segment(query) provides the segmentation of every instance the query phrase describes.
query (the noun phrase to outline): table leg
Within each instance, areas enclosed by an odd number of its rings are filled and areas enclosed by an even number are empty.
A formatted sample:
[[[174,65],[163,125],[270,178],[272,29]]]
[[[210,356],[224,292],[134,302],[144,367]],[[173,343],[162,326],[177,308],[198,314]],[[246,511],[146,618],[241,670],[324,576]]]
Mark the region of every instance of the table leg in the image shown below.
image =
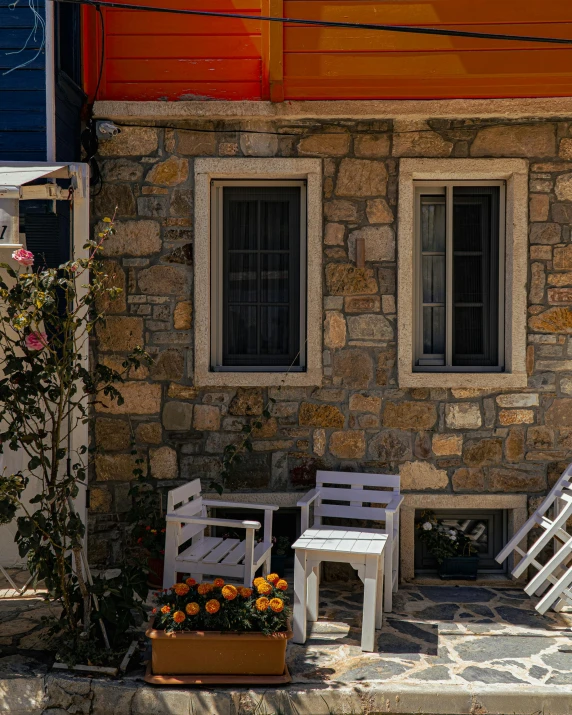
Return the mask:
[[[304,644],[306,639],[307,613],[307,584],[306,563],[307,559],[305,550],[297,548],[295,551],[294,576],[294,597],[293,620],[293,642],[300,644]]]
[[[379,630],[382,628],[383,620],[383,602],[384,596],[383,592],[384,576],[384,561],[383,556],[379,558],[379,567],[377,588],[376,611],[375,628]]]
[[[384,593],[384,609],[387,613],[392,611],[393,585],[393,542],[388,540],[385,546],[383,555],[385,570]]]
[[[307,564],[308,577],[307,582],[307,619],[311,622],[315,622],[318,620],[319,600],[320,562],[313,561]]]
[[[375,629],[376,607],[376,596],[378,591],[379,557],[375,555],[365,555],[365,562],[364,595],[361,649],[362,651],[371,652],[375,651]]]

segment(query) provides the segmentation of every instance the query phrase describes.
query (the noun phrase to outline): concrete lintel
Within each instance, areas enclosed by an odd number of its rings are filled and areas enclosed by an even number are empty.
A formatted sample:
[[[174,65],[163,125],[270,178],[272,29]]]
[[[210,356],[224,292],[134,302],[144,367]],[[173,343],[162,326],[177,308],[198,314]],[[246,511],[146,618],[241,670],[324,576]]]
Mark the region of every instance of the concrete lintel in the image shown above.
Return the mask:
[[[317,118],[379,119],[474,118],[499,118],[503,119],[568,117],[572,116],[572,97],[556,97],[552,98],[482,99],[424,100],[343,100],[321,101],[290,101],[282,103],[254,101],[97,101],[94,106],[94,117],[121,121],[181,121],[197,119],[259,119],[264,120],[281,119],[292,120]]]

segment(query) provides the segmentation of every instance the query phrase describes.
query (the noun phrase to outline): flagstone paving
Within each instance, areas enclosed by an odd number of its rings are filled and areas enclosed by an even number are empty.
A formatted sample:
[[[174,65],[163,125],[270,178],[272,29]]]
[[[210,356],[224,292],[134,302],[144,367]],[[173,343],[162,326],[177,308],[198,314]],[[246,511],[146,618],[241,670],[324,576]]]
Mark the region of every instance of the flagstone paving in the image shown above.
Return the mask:
[[[520,588],[500,588],[469,586],[402,586],[394,598],[394,611],[384,615],[383,629],[378,632],[377,652],[365,654],[359,648],[362,611],[362,593],[359,585],[330,584],[321,591],[319,622],[313,624],[305,646],[289,644],[288,663],[294,682],[335,682],[342,683],[372,681],[459,684],[476,681],[491,684],[572,684],[572,614],[550,612],[543,617],[534,610],[534,602]]]

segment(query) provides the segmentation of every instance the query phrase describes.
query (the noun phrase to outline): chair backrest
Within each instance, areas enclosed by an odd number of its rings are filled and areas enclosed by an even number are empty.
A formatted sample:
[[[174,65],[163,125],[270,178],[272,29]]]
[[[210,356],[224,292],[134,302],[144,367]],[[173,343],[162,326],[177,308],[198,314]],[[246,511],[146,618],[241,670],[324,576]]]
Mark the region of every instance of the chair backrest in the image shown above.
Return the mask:
[[[201,484],[200,479],[196,479],[181,486],[169,491],[167,497],[167,513],[172,513],[176,511],[185,516],[201,516],[203,513],[203,504],[201,494]],[[204,531],[204,526],[192,524],[185,524],[180,526],[178,533],[178,542],[181,544],[200,533]]]
[[[316,485],[320,493],[314,503],[314,515],[316,523],[320,523],[322,517],[330,517],[366,520],[380,522],[386,522],[386,512],[384,507],[400,492],[400,475],[395,475],[324,471],[318,471],[316,477]]]

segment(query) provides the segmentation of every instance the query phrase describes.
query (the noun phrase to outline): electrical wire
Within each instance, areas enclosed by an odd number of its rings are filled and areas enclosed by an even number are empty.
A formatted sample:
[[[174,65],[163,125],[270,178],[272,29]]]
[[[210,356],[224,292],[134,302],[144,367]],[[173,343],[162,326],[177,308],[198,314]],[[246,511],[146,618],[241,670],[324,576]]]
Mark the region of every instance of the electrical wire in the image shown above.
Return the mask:
[[[477,38],[484,39],[523,42],[531,42],[572,45],[572,38],[555,38],[532,36],[485,33],[429,27],[343,22],[284,17],[255,16],[241,13],[220,12],[171,8],[112,2],[100,0],[50,0],[54,2],[63,2],[105,8],[110,8],[126,10],[134,10],[216,18],[245,19],[243,20],[273,22],[323,27],[353,29],[360,29],[377,31],[440,36]]]

